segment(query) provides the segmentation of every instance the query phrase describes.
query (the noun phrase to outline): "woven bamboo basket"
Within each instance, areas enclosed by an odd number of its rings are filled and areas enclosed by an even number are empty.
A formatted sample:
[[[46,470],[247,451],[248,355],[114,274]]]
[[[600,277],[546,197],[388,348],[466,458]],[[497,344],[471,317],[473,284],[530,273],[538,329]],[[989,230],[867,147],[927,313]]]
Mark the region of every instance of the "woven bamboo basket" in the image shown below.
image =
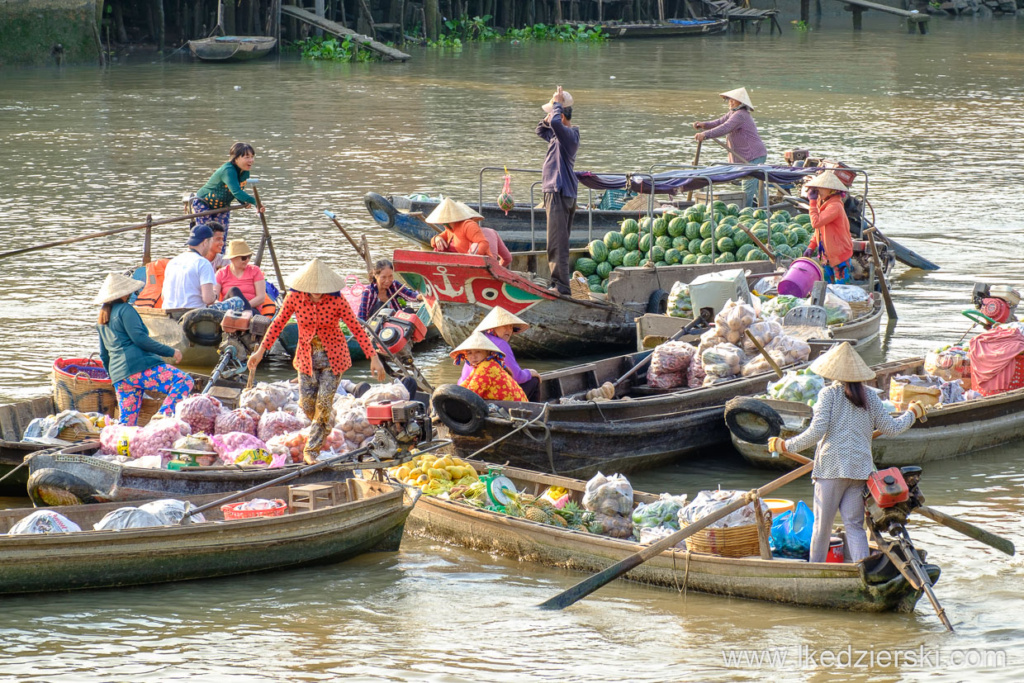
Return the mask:
[[[76,443],[92,439],[99,439],[99,431],[91,431],[84,428],[80,425],[71,425],[60,430],[56,437],[62,440],[74,443]]]
[[[54,361],[52,373],[52,386],[55,406],[58,412],[66,410],[76,410],[82,412],[94,412],[104,414],[113,414],[116,410],[117,404],[116,395],[109,377],[98,359],[90,358],[59,358]]]
[[[138,417],[137,426],[141,427],[147,425],[155,414],[159,411],[167,395],[159,393],[145,393]]]
[[[588,280],[581,272],[575,271],[572,276],[569,283],[572,298],[577,299],[590,299],[590,292]]]
[[[756,524],[722,528],[709,528],[700,530],[686,539],[687,549],[691,551],[726,557],[738,557],[755,556],[760,554],[757,528]],[[771,532],[771,514],[765,513],[765,524],[770,538]]]
[[[848,302],[852,311],[852,316],[851,320],[855,320],[870,314],[873,309],[873,301],[870,300],[866,301],[862,301]]]

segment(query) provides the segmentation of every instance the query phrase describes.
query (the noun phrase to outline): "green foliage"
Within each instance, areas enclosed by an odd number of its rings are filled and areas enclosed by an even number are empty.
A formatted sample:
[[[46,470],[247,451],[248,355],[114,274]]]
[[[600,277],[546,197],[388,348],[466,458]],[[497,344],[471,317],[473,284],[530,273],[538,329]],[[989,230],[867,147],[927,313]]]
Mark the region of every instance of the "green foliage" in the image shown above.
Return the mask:
[[[550,41],[580,43],[595,43],[607,41],[607,35],[602,32],[600,28],[590,29],[585,24],[571,25],[566,24],[558,25],[548,25],[539,23],[534,25],[519,29],[511,28],[506,31],[505,37],[511,40],[525,41]]]
[[[366,62],[380,59],[373,52],[360,48],[359,44],[347,36],[342,40],[332,36],[317,37],[313,36],[295,43],[303,59],[329,61],[352,62]]]
[[[510,28],[503,33],[490,26],[491,15],[469,17],[465,15],[459,18],[445,20],[437,41],[427,41],[430,48],[448,48],[460,51],[464,43],[477,42],[487,42],[507,39],[514,42],[543,41],[551,41],[571,43],[595,43],[607,41],[607,36],[599,28],[592,29],[583,24],[573,25],[548,25],[540,23],[522,28]]]

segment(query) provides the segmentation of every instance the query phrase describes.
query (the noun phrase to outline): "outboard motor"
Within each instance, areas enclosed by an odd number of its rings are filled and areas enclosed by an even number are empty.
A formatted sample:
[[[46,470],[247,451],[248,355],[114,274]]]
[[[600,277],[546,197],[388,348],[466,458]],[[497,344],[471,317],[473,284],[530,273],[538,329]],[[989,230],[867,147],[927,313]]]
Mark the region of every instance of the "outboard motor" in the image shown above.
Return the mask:
[[[975,283],[972,295],[972,301],[976,309],[997,323],[1005,323],[1015,318],[1016,308],[1021,298],[1019,293],[1011,287],[1004,285],[990,285],[983,283]]]

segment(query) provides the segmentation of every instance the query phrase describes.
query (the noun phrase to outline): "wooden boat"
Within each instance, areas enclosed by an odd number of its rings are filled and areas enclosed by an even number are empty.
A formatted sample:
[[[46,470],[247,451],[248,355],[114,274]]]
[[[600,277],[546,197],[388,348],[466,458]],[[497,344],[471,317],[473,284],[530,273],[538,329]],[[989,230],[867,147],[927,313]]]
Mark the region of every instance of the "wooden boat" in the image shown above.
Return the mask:
[[[610,358],[541,375],[540,395],[537,403],[513,402],[491,402],[505,409],[506,415],[490,413],[479,430],[469,435],[455,434],[437,420],[438,429],[451,439],[453,453],[463,459],[495,441],[482,457],[529,469],[575,477],[589,477],[598,472],[629,472],[656,467],[708,447],[728,443],[729,434],[724,422],[723,406],[730,398],[763,392],[775,374],[767,373],[725,381],[705,388],[667,390],[647,387],[645,368],[620,387],[619,396],[629,396],[605,402],[558,403],[560,398],[600,386],[604,382],[617,380],[651,352],[647,351]],[[828,343],[812,344],[812,356],[818,356]],[[534,424],[522,428],[530,420]]]
[[[664,38],[673,37],[688,37],[708,35],[724,32],[728,27],[728,20],[723,18],[716,19],[669,19],[663,22],[639,23],[619,23],[613,22],[597,24],[591,28],[600,28],[609,39]]]
[[[128,586],[217,577],[340,562],[366,552],[398,550],[405,523],[415,501],[406,497],[402,488],[382,482],[351,479],[332,483],[338,504],[309,511],[292,511],[282,516],[225,521],[219,508],[205,512],[206,522],[149,528],[94,531],[91,527],[108,513],[122,506],[118,503],[61,507],[60,513],[80,525],[84,531],[67,533],[0,536],[0,594],[11,594]],[[4,534],[18,521],[35,510],[26,508],[0,511],[0,533]],[[275,487],[245,496],[288,500],[288,487]],[[219,495],[187,497],[195,505],[215,501]]]
[[[232,61],[246,61],[262,57],[269,53],[276,45],[276,39],[271,37],[255,36],[221,36],[189,41],[191,54],[203,61],[219,62]]]
[[[955,457],[1012,442],[1024,438],[1024,388],[984,398],[929,409],[926,422],[917,421],[907,432],[897,436],[883,436],[873,440],[872,451],[875,464],[880,469],[893,466],[914,465]],[[788,438],[804,430],[811,417],[811,409],[803,404],[783,401],[767,401],[784,419],[783,437]],[[731,436],[734,446],[748,462],[759,467],[783,469],[791,469],[797,465],[785,458],[772,458],[766,447],[750,443]],[[890,378],[897,374],[924,374],[923,358],[914,358],[872,366],[878,375],[871,384],[888,393]],[[815,449],[809,448],[803,455],[813,457]]]
[[[912,611],[920,595],[886,559],[879,564],[859,563],[809,563],[804,561],[753,557],[729,558],[675,549],[664,552],[626,573],[625,578],[642,583],[734,597],[865,612]],[[643,549],[639,543],[560,528],[432,496],[422,496],[410,517],[408,527],[412,534],[519,560],[588,573],[595,573]],[[512,480],[519,490],[538,495],[550,485],[566,487],[577,502],[581,501],[586,482],[504,467],[501,472]],[[656,501],[658,496],[634,491],[634,503]],[[939,567],[929,564],[924,567],[934,583],[940,573]],[[474,466],[483,473],[491,466],[481,462]]]
[[[514,352],[521,357],[577,357],[582,354],[633,346],[635,338],[635,319],[653,308],[659,312],[663,298],[652,304],[652,294],[662,293],[677,281],[689,282],[701,274],[734,268],[736,264],[678,265],[656,268],[618,268],[610,275],[607,295],[581,299],[556,294],[547,289],[546,281],[538,282],[534,274],[547,272],[546,252],[528,252],[515,254],[510,268],[502,267],[493,257],[396,249],[394,256],[396,272],[412,287],[422,293],[432,319],[447,344],[456,346],[465,340],[492,307],[500,305],[529,323],[532,327],[509,340]],[[769,261],[743,263],[743,267],[757,275],[768,274],[773,268]],[[584,254],[578,250],[572,258]]]

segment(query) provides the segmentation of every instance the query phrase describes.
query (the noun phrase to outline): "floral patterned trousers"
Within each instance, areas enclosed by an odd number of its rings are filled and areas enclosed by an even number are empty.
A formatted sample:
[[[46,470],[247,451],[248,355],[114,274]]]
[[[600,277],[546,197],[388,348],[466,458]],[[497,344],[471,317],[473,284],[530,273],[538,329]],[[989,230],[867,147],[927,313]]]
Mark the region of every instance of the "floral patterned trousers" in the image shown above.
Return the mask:
[[[114,384],[119,406],[119,425],[136,426],[141,407],[144,393],[148,391],[167,394],[159,412],[167,416],[171,414],[177,402],[189,394],[194,385],[192,378],[177,368],[166,364],[162,364],[132,375]]]
[[[321,448],[332,426],[331,421],[335,393],[341,378],[332,371],[325,351],[317,338],[314,338],[312,356],[312,376],[299,372],[299,404],[305,414],[312,422],[309,431],[309,435],[304,451],[304,461],[312,464],[320,454]]]

